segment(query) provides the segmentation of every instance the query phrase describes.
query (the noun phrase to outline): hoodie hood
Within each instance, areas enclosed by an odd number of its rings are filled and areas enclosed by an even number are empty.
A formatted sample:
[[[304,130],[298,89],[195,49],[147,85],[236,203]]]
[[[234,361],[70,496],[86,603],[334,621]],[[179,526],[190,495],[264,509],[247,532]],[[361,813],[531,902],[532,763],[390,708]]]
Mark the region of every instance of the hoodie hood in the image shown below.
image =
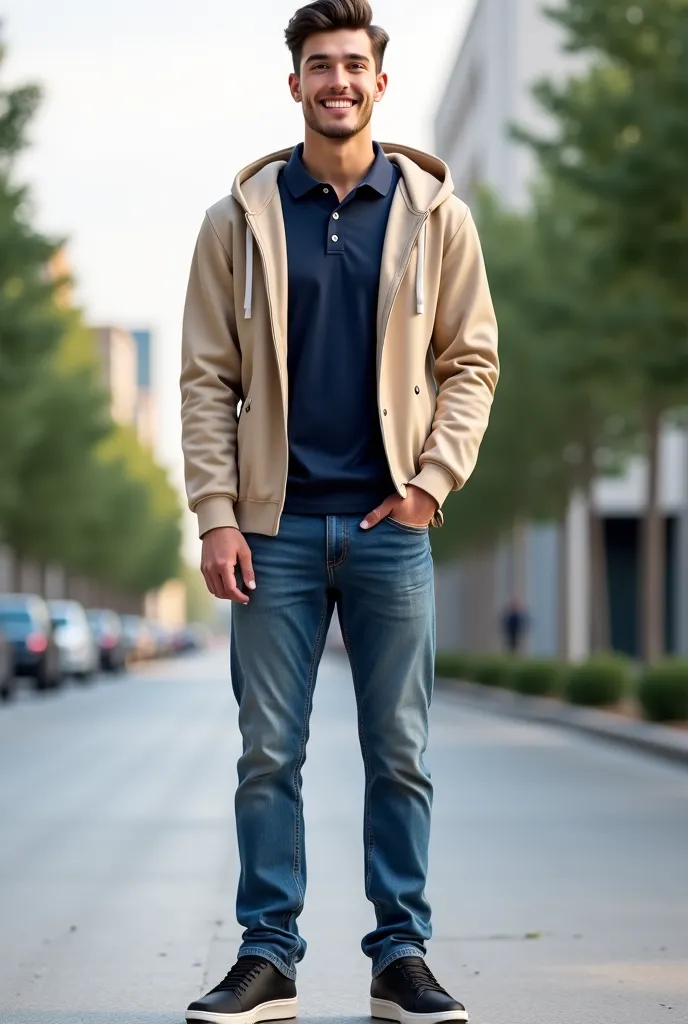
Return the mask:
[[[426,230],[425,221],[431,212],[453,195],[453,184],[449,167],[439,158],[409,147],[381,142],[382,150],[391,162],[397,164],[401,172],[400,187],[405,200],[412,212],[425,218],[417,240],[418,254],[416,277],[416,309],[418,314],[424,313],[424,279]],[[261,213],[272,199],[277,188],[280,170],[286,165],[293,151],[293,147],[269,155],[247,166],[236,176],[232,190],[232,195],[245,212],[247,220],[246,237],[246,279],[244,303],[244,317],[251,319],[253,286],[253,235],[250,220]]]
[[[448,166],[437,157],[406,146],[381,142],[381,148],[388,158],[399,166],[407,200],[414,213],[430,213],[453,194],[453,183]],[[291,156],[294,146],[268,155],[247,166],[236,176],[231,193],[247,214],[258,215],[269,201],[276,187],[279,173]]]

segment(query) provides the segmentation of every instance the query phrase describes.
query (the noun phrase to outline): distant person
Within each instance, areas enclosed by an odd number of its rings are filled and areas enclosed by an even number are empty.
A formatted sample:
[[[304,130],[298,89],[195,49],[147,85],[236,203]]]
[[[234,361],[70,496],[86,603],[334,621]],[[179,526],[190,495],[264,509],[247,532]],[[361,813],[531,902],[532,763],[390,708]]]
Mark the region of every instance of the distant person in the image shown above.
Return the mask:
[[[517,598],[512,598],[508,604],[502,616],[502,626],[506,649],[513,654],[521,651],[529,626],[529,617],[521,601]]]
[[[372,963],[372,1014],[401,1022],[467,1020],[466,1010],[435,979],[424,961],[432,914],[425,895],[432,789],[424,762],[435,657],[433,570],[428,527],[442,525],[441,505],[474,471],[498,376],[496,323],[476,229],[466,205],[454,195],[449,169],[439,159],[406,147],[374,143],[370,119],[388,84],[382,65],[388,36],[374,25],[367,0],[318,0],[295,13],[285,33],[295,68],[288,85],[305,118],[305,142],[257,161],[238,173],[231,194],[209,209],[200,230],[190,275],[183,330],[182,423],[188,497],[203,539],[202,570],[211,594],[232,601],[231,673],[243,742],[235,807],[240,863],[237,916],[244,931],[237,963],[219,985],[188,1008],[187,1020],[243,1024],[297,1015],[295,977],[306,948],[296,925],[305,900],[306,874],[301,783],[315,678],[335,606],[354,675],[365,772],[365,892],[375,909],[376,925],[361,944]],[[256,64],[265,59],[263,41],[256,40]],[[338,942],[337,917],[332,918],[330,942]]]

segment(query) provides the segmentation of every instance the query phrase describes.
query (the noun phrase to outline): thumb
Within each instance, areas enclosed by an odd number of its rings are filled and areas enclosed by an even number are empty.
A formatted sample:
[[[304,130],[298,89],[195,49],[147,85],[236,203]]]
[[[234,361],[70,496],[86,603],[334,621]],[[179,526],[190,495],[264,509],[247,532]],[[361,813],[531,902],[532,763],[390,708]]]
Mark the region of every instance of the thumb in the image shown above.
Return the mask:
[[[360,524],[361,529],[369,529],[377,525],[380,521],[388,516],[400,499],[397,494],[390,496],[380,505],[365,517]]]

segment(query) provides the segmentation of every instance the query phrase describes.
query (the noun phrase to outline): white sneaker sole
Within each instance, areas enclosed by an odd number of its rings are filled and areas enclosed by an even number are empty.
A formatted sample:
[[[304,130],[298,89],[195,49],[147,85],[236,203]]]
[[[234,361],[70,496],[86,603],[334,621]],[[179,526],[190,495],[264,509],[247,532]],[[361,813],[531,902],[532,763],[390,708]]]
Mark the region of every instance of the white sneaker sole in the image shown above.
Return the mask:
[[[404,1011],[401,1007],[390,1001],[371,998],[371,1017],[380,1018],[397,1022],[401,1024],[421,1024],[421,1022],[432,1022],[436,1024],[447,1021],[469,1022],[469,1017],[466,1011],[459,1010],[428,1014],[421,1014]]]
[[[203,1011],[186,1011],[186,1018],[187,1022],[203,1022],[203,1024],[257,1024],[261,1022],[292,1019],[296,1017],[298,1012],[298,1001],[296,997],[292,999],[271,1001],[260,1005],[245,1013],[231,1014],[226,1014]]]

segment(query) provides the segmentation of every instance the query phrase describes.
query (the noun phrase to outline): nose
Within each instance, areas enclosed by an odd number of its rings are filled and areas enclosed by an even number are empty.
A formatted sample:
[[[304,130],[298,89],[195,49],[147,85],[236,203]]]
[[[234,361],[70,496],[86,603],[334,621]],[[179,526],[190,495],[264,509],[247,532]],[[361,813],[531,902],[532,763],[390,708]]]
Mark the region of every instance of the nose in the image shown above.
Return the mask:
[[[330,85],[332,89],[339,93],[346,93],[349,87],[348,77],[344,65],[334,64],[331,70],[330,81]]]

